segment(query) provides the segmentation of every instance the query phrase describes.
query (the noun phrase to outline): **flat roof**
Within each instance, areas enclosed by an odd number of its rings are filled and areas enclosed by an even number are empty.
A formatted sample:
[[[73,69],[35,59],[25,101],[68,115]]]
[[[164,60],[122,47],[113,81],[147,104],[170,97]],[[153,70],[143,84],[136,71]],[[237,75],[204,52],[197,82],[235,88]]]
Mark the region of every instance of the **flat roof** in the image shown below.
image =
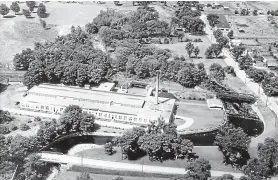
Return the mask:
[[[35,103],[47,105],[54,105],[59,106],[66,107],[70,105],[77,105],[85,109],[89,109],[97,111],[101,111],[115,113],[130,115],[135,115],[139,117],[143,117],[149,119],[157,119],[158,117],[162,117],[167,120],[170,118],[173,107],[175,103],[175,99],[165,98],[159,98],[159,104],[155,104],[155,97],[151,96],[141,96],[124,93],[117,93],[109,91],[105,91],[86,89],[81,88],[77,87],[73,87],[57,85],[45,84],[41,84],[30,89],[28,95],[20,102],[22,103],[27,102],[31,103]],[[94,100],[104,101],[108,103],[101,103],[86,101],[87,100]],[[125,105],[135,105],[132,107]]]
[[[218,14],[219,18],[218,17],[219,23],[218,25],[217,23],[217,27],[220,28],[230,28],[230,25],[227,20],[225,16],[220,14]]]
[[[112,89],[115,85],[115,83],[112,83],[107,82],[100,84],[98,88],[100,90],[107,91],[111,91]]]

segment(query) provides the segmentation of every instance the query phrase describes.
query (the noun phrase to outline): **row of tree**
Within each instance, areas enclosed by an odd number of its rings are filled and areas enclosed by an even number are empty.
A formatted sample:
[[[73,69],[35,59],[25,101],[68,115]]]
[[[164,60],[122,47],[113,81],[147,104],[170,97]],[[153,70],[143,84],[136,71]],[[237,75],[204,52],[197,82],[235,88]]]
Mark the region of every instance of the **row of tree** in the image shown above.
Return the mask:
[[[245,71],[248,77],[252,78],[254,81],[261,84],[264,91],[268,96],[278,96],[278,91],[276,87],[278,86],[278,76],[271,72],[269,74],[268,72],[264,70],[260,70],[253,67],[254,62],[252,58],[247,53],[246,56],[241,56],[246,49],[245,47],[241,46],[235,46],[232,50],[233,56],[234,54],[235,59],[239,64],[240,69]]]
[[[15,14],[16,16],[20,11],[20,7],[18,3],[16,2],[12,2],[12,5],[11,3],[10,8],[5,4],[1,4],[0,9],[0,14],[4,16],[8,14],[11,9]],[[29,8],[29,10],[24,9],[22,10],[23,14],[27,17],[29,17],[31,16],[31,12],[35,10],[34,9],[36,6],[36,2],[34,1],[26,1],[26,4]],[[37,15],[41,18],[45,18],[47,16],[46,9],[45,5],[42,3],[41,2],[37,8]]]

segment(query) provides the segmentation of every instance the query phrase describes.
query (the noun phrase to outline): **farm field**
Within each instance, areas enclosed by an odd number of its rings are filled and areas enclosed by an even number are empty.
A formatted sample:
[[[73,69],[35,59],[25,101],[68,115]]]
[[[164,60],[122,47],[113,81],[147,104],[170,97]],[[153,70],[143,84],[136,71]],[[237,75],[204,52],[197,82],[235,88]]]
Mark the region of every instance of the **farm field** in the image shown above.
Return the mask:
[[[271,25],[269,20],[268,22],[267,20],[267,16],[233,16],[232,18],[234,29],[235,36],[276,36],[278,33],[278,28],[275,28],[274,25]],[[245,31],[245,33],[239,33],[238,30],[235,29],[241,29]]]
[[[116,152],[116,153],[111,156],[105,154],[104,149],[102,148],[95,148],[76,153],[77,156],[82,156],[85,158],[99,159],[112,161],[128,163],[133,163],[147,165],[173,167],[181,168],[185,168],[185,167],[188,162],[185,160],[181,160],[181,159],[173,161],[173,160],[164,161],[163,163],[159,162],[156,161],[152,162],[149,160],[148,156],[146,156],[138,160],[132,161],[126,160],[122,160],[122,156],[120,152],[122,150],[118,147],[115,148]],[[222,164],[223,156],[216,146],[196,146],[193,148],[193,152],[196,152],[197,156],[204,157],[209,160],[211,165],[212,165],[212,170],[218,170],[230,172],[240,172],[230,167],[232,166],[225,166]]]

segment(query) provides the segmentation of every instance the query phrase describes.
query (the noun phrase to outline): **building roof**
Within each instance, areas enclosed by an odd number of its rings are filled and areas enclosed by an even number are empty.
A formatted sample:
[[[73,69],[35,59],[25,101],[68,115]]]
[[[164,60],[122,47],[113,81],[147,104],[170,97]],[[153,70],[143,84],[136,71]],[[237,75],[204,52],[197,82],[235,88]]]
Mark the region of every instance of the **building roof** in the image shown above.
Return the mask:
[[[106,82],[101,84],[100,84],[98,88],[100,90],[107,91],[111,91],[115,85],[115,83],[112,83]]]
[[[243,45],[254,46],[259,46],[260,44],[256,41],[253,39],[242,39],[242,43]]]
[[[217,16],[219,16],[218,21],[219,19],[219,24],[217,24],[217,27],[220,28],[230,28],[230,25],[227,20],[225,16],[220,14]]]
[[[215,99],[207,99],[207,103],[209,108],[223,108],[223,105],[221,100],[219,99],[213,98]]]
[[[47,105],[54,105],[64,107],[71,105],[77,105],[85,109],[92,109],[90,110],[109,112],[130,115],[135,115],[139,117],[143,117],[155,120],[159,117],[163,117],[163,118],[168,120],[171,116],[171,112],[175,103],[175,99],[163,98],[159,97],[159,104],[155,104],[155,97],[135,95],[123,93],[118,93],[109,91],[105,91],[86,89],[81,88],[77,87],[70,87],[66,86],[45,84],[41,84],[30,89],[27,96],[20,102],[25,104],[25,102],[42,104]]]

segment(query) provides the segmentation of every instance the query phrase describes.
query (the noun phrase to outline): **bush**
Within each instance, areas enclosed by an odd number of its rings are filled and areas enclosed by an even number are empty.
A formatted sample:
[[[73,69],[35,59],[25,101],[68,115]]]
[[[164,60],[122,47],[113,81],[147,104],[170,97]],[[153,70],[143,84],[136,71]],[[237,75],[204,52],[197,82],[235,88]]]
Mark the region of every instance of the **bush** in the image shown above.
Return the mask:
[[[186,42],[191,42],[192,40],[187,38],[183,41]]]
[[[12,124],[11,124],[9,129],[11,130],[9,131],[14,131],[18,129],[18,127],[16,125]]]
[[[31,128],[26,124],[24,123],[20,125],[20,130],[25,131],[29,130]]]
[[[40,122],[41,120],[41,118],[39,117],[35,117],[34,120],[36,122]]]
[[[11,132],[7,126],[8,125],[0,125],[0,134],[7,134]]]
[[[169,44],[170,42],[168,38],[165,38],[164,40],[164,44]]]

